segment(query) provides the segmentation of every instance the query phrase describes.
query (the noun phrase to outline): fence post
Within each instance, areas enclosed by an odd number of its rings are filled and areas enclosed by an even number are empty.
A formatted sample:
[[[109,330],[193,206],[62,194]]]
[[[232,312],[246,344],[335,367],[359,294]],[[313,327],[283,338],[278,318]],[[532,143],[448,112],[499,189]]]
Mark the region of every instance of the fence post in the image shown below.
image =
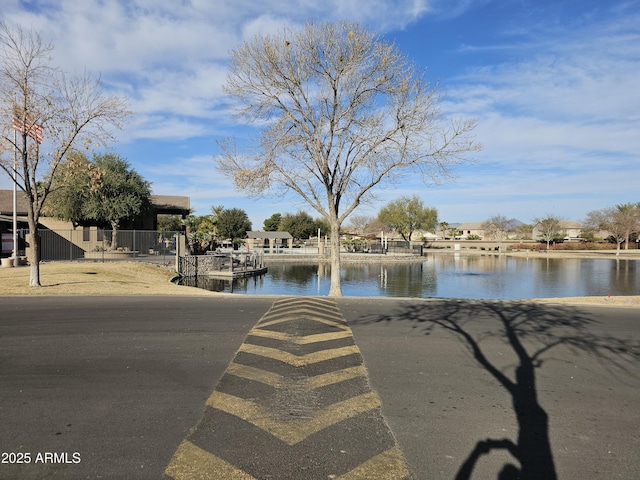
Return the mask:
[[[180,270],[180,257],[182,251],[184,256],[186,253],[186,249],[185,236],[181,234],[175,234],[176,244],[176,271],[181,275],[183,274]]]
[[[175,267],[178,274],[181,275],[180,266],[180,256],[179,239],[178,235],[175,235],[176,245],[176,261]]]

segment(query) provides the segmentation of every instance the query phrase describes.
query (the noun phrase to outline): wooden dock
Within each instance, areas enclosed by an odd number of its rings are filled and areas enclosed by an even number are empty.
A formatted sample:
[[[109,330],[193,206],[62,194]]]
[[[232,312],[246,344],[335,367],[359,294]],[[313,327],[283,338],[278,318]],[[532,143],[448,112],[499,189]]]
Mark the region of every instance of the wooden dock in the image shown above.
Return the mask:
[[[209,277],[218,278],[241,278],[256,275],[262,275],[268,271],[268,267],[263,267],[259,268],[252,268],[233,270],[210,271],[208,274]]]
[[[207,276],[217,278],[239,278],[263,274],[267,272],[267,268],[264,264],[264,255],[260,252],[235,252],[211,252],[206,255],[186,255],[180,257],[178,272],[182,277]]]

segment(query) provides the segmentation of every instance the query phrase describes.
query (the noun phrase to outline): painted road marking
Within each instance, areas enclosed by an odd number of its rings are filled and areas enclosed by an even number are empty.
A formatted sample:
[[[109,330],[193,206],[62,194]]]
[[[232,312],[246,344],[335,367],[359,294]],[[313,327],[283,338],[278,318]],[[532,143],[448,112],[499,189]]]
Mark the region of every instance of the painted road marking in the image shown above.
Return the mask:
[[[179,447],[174,456],[174,459],[167,469],[165,473],[176,480],[214,479],[237,480],[254,480],[254,478],[246,473],[212,454],[196,446],[188,441],[184,441]]]
[[[267,478],[316,480],[336,479],[347,480],[376,479],[402,480],[411,478],[407,465],[382,415],[379,397],[370,387],[360,352],[354,342],[351,330],[333,299],[300,297],[279,299],[250,332],[207,402],[202,420],[178,448],[165,472],[166,479],[216,478],[235,480]]]
[[[219,392],[214,392],[207,402],[207,405],[238,417],[270,433],[289,445],[295,445],[315,433],[345,419],[381,406],[376,393],[371,392],[330,405],[318,411],[313,412],[310,418],[290,420],[280,420],[254,402]]]
[[[286,363],[295,367],[300,367],[348,355],[358,354],[359,350],[355,345],[351,346],[334,349],[315,352],[304,355],[298,355],[294,354],[274,348],[253,345],[247,344],[243,344],[239,351],[263,357],[274,359]]]

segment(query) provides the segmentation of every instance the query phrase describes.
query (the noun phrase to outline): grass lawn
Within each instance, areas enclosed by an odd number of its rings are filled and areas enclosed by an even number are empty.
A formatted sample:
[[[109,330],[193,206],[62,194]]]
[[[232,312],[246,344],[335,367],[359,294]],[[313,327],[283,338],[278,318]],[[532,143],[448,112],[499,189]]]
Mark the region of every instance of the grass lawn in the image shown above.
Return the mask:
[[[42,288],[28,287],[30,271],[30,266],[0,268],[0,295],[45,295],[49,294],[62,295],[90,295],[94,294],[101,295],[211,295],[215,293],[192,287],[180,286],[170,283],[170,279],[174,276],[174,272],[167,267],[133,262],[50,262],[40,264],[40,277]]]

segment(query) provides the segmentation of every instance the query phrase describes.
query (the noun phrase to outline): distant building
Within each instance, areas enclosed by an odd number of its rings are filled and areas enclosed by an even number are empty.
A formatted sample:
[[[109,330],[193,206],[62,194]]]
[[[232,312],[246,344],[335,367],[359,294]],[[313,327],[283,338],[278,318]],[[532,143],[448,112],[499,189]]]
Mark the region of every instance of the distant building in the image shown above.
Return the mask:
[[[480,237],[480,238],[484,238],[483,222],[466,222],[459,225],[457,229],[460,233],[455,238],[462,239],[467,239],[471,235],[476,235]]]
[[[575,221],[569,220],[560,220],[560,229],[564,234],[564,240],[575,240],[580,239],[580,237],[583,227],[580,223]],[[533,240],[540,240],[541,234],[539,227],[535,226],[533,229]]]
[[[264,248],[265,250],[272,251],[276,248],[280,248],[284,247],[291,248],[293,244],[293,237],[289,232],[275,231],[271,231],[267,232],[263,231],[247,231],[247,245],[250,249],[259,248]]]

